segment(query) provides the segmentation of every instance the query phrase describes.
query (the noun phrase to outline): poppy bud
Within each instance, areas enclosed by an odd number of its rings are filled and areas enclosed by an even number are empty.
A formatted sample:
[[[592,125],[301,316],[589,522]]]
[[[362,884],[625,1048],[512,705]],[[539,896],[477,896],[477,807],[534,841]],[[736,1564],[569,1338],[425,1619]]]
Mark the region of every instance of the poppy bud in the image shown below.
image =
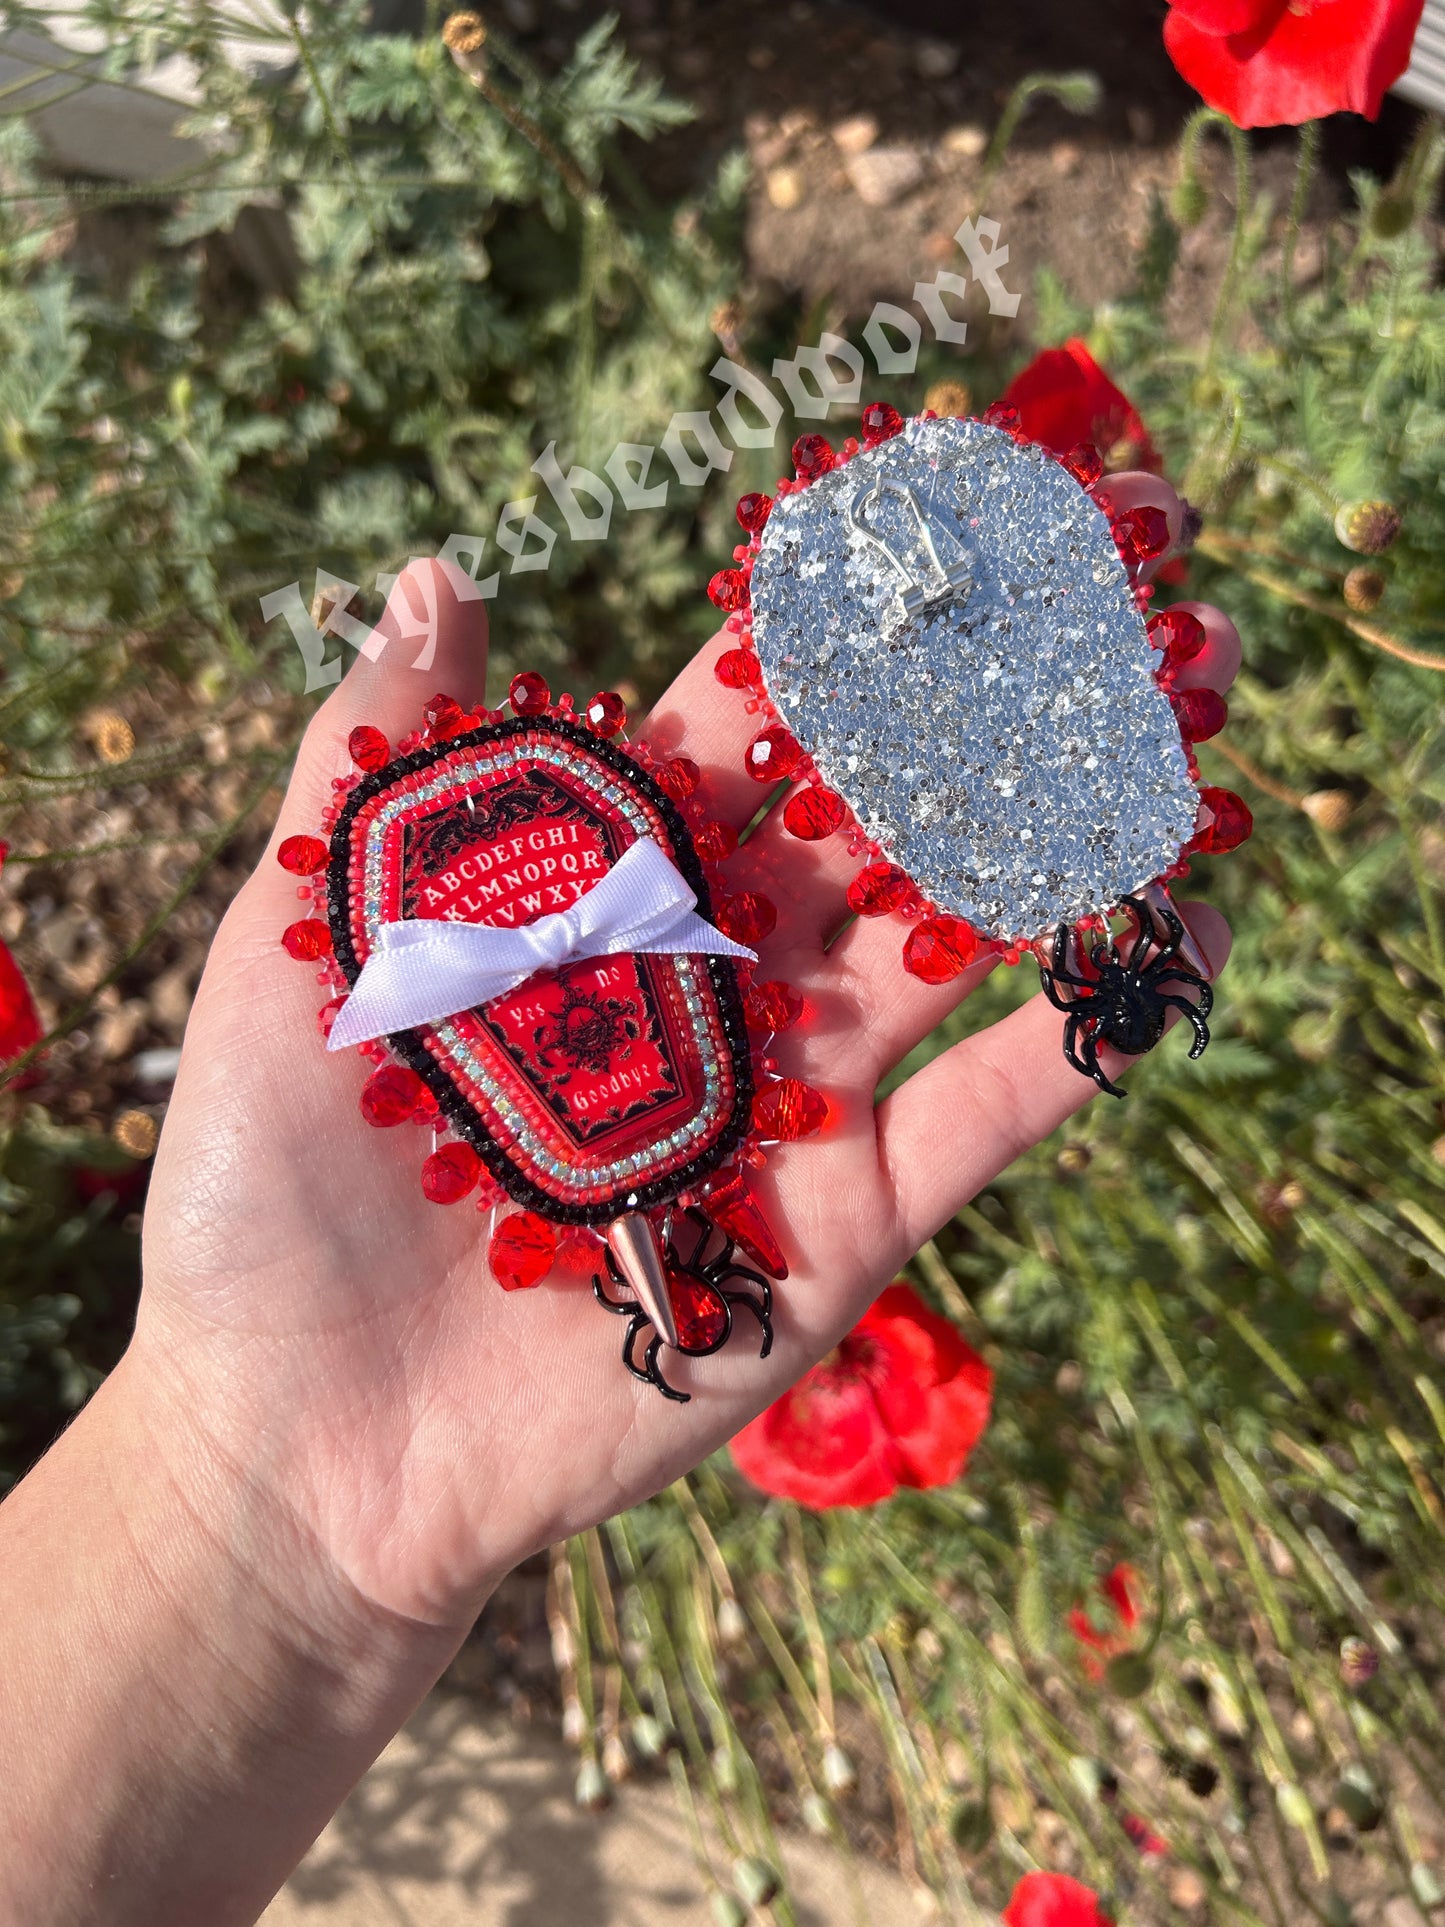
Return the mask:
[[[1175,220],[1181,228],[1190,229],[1198,225],[1204,218],[1209,206],[1209,192],[1197,175],[1191,171],[1180,178],[1173,189],[1170,199],[1170,208]]]
[[[826,1747],[822,1761],[822,1776],[824,1784],[828,1791],[835,1795],[847,1794],[854,1790],[857,1784],[857,1771],[849,1755],[835,1743]]]
[[[599,1811],[611,1804],[613,1793],[611,1784],[600,1763],[594,1760],[588,1760],[583,1763],[578,1773],[574,1790],[574,1799],[577,1806],[586,1811]]]
[[[769,1904],[781,1890],[781,1878],[773,1867],[757,1856],[744,1856],[735,1861],[733,1868],[733,1880],[739,1895],[750,1908],[757,1909]]]
[[[1312,793],[1304,798],[1302,806],[1305,814],[1322,830],[1330,834],[1340,833],[1348,824],[1354,812],[1354,800],[1346,790],[1332,789]]]
[[[1153,1682],[1153,1670],[1148,1660],[1138,1653],[1123,1653],[1110,1660],[1105,1670],[1105,1679],[1109,1688],[1116,1696],[1126,1699],[1138,1698],[1148,1691]]]

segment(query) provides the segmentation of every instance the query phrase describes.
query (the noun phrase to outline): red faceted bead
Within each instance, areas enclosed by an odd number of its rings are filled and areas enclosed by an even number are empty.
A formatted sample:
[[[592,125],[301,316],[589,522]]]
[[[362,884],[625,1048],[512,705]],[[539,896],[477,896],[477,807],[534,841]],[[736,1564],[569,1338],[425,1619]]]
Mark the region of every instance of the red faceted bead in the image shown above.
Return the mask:
[[[982,418],[987,425],[1012,433],[1021,427],[1022,418],[1018,409],[1011,405],[1001,402],[995,402],[986,409]]]
[[[809,483],[836,467],[837,458],[830,444],[821,434],[809,433],[798,438],[793,445],[792,458],[797,475]]]
[[[797,768],[801,758],[800,748],[790,732],[781,726],[774,726],[760,732],[753,740],[745,753],[744,763],[749,775],[759,782],[773,782],[789,778]]]
[[[297,961],[313,962],[332,954],[332,937],[329,924],[321,918],[310,918],[292,924],[283,932],[281,941],[288,954]]]
[[[696,761],[681,755],[657,767],[654,773],[655,780],[664,793],[675,800],[682,801],[696,792],[701,779],[701,771]]]
[[[872,402],[864,407],[860,416],[861,440],[867,448],[875,447],[901,433],[905,420],[896,408],[885,402]]]
[[[1098,449],[1090,443],[1081,443],[1063,457],[1063,465],[1086,490],[1094,487],[1102,478],[1105,471],[1103,459]]]
[[[761,685],[761,668],[757,657],[752,651],[738,648],[723,651],[716,660],[714,671],[716,678],[723,686],[738,689],[758,689]]]
[[[613,737],[621,731],[627,720],[627,709],[620,696],[613,692],[599,692],[588,704],[584,713],[585,720],[596,733],[605,738]]]
[[[1191,852],[1205,854],[1222,854],[1233,850],[1249,838],[1253,830],[1253,818],[1250,809],[1238,795],[1224,788],[1206,785],[1199,789],[1199,798],[1204,810],[1210,813],[1211,821],[1197,831],[1188,847]]]
[[[460,705],[451,697],[440,693],[431,698],[424,707],[424,718],[431,736],[437,740],[445,740],[463,731],[467,726],[468,720]]]
[[[754,948],[770,934],[776,926],[777,912],[770,898],[759,892],[748,891],[724,898],[717,906],[714,920],[718,929],[737,942]]]
[[[714,821],[706,824],[697,832],[694,841],[697,852],[704,862],[720,863],[734,854],[738,846],[738,836],[736,830],[729,824],[719,821]]]
[[[390,746],[385,734],[371,725],[360,725],[351,731],[348,740],[348,750],[352,760],[361,770],[375,772],[383,768],[390,759]]]
[[[769,980],[752,985],[745,995],[744,1006],[746,1021],[749,1027],[764,1033],[780,1033],[793,1025],[801,1015],[804,1007],[802,997],[792,986],[780,980]]]
[[[318,1025],[323,1038],[328,1038],[335,1021],[346,1000],[345,994],[332,999],[318,1010]]]
[[[828,1116],[827,1102],[816,1090],[797,1079],[785,1078],[761,1088],[755,1095],[752,1110],[753,1125],[764,1140],[793,1141],[812,1134],[821,1128]]]
[[[1150,504],[1127,511],[1113,523],[1113,532],[1121,554],[1128,560],[1147,561],[1157,558],[1169,548],[1171,539],[1168,518],[1164,511]]]
[[[729,1328],[729,1313],[727,1305],[716,1288],[684,1273],[668,1271],[668,1288],[681,1351],[697,1354],[707,1353],[721,1343]]]
[[[529,717],[539,715],[546,711],[551,701],[551,691],[546,679],[535,671],[521,672],[512,679],[509,691],[509,699],[515,715]]]
[[[307,877],[316,875],[326,867],[328,853],[326,844],[315,836],[295,835],[285,839],[277,849],[277,860],[282,868],[295,875]]]
[[[722,610],[730,613],[739,609],[748,599],[748,579],[742,570],[734,568],[719,571],[710,579],[707,592],[711,601]]]
[[[1147,633],[1152,646],[1162,651],[1169,666],[1176,669],[1184,666],[1199,656],[1208,641],[1207,630],[1198,617],[1183,609],[1167,609],[1149,619]]]
[[[946,914],[923,919],[911,932],[904,946],[903,959],[905,970],[929,985],[940,985],[955,979],[976,956],[978,949],[978,933],[965,921]]]
[[[847,901],[850,909],[862,917],[882,916],[899,909],[915,894],[915,887],[907,873],[897,865],[885,861],[869,864],[854,877],[847,890]]]
[[[454,1141],[444,1145],[427,1157],[423,1164],[421,1178],[423,1191],[429,1201],[440,1204],[450,1204],[460,1201],[474,1188],[481,1170],[481,1161],[476,1152],[464,1142]]]
[[[391,1128],[406,1122],[414,1116],[430,1094],[418,1075],[406,1066],[388,1063],[377,1069],[368,1080],[361,1093],[360,1108],[366,1121],[380,1128]]]
[[[519,1211],[506,1216],[493,1232],[488,1249],[488,1262],[498,1284],[507,1291],[527,1289],[538,1285],[552,1267],[556,1254],[557,1230],[549,1221],[530,1211]]]
[[[1228,718],[1228,707],[1223,697],[1212,689],[1198,688],[1175,694],[1170,698],[1183,740],[1193,743],[1208,741],[1224,728]]]
[[[789,798],[783,813],[784,828],[795,838],[806,841],[819,840],[836,832],[846,820],[847,810],[842,798],[831,790],[819,785],[810,785],[800,789]]]
[[[741,527],[750,534],[759,534],[766,524],[772,509],[772,498],[763,493],[753,492],[744,495],[738,502],[736,508],[736,518]]]

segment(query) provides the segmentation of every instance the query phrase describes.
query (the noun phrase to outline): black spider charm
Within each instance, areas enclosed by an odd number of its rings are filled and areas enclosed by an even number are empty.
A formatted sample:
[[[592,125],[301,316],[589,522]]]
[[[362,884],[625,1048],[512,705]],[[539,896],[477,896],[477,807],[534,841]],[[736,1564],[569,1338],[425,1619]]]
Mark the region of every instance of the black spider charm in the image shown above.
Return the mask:
[[[1072,927],[1060,926],[1054,941],[1051,966],[1040,965],[1042,986],[1051,1003],[1066,1014],[1063,1047],[1068,1062],[1107,1093],[1121,1098],[1127,1094],[1111,1082],[1099,1064],[1098,1049],[1103,1043],[1133,1057],[1148,1052],[1161,1040],[1168,1010],[1179,1009],[1194,1029],[1190,1058],[1198,1059],[1211,1039],[1206,1020],[1212,1010],[1213,992],[1209,983],[1178,960],[1185,932],[1178,915],[1167,904],[1148,905],[1136,896],[1126,896],[1121,903],[1135,918],[1136,930],[1123,955],[1120,941],[1110,936],[1094,942],[1087,953],[1093,975],[1084,976],[1068,968]],[[1193,989],[1194,999],[1162,988],[1165,983]]]
[[[761,1274],[734,1262],[735,1242],[717,1230],[701,1211],[691,1207],[681,1214],[697,1234],[685,1261],[679,1254],[670,1219],[661,1245],[678,1334],[677,1351],[695,1358],[716,1353],[727,1341],[733,1328],[733,1306],[744,1306],[757,1318],[762,1334],[760,1357],[767,1357],[772,1345],[772,1288]],[[635,1355],[638,1338],[652,1324],[647,1311],[636,1299],[615,1300],[605,1291],[601,1274],[593,1278],[594,1295],[605,1309],[630,1320],[622,1344],[623,1362],[634,1376],[654,1386],[668,1399],[687,1403],[691,1395],[673,1388],[664,1377],[658,1360],[664,1342],[655,1329],[639,1366]],[[610,1250],[606,1254],[607,1272],[614,1285],[624,1282]],[[723,1241],[712,1258],[707,1257],[708,1246],[719,1236]]]

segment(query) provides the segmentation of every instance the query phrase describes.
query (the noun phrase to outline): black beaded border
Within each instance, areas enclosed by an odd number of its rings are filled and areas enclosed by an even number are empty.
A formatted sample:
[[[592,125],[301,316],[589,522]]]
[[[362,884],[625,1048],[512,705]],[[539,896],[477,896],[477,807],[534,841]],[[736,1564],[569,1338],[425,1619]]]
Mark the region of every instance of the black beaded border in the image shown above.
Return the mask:
[[[666,1204],[716,1170],[748,1136],[754,1087],[749,1044],[736,965],[730,957],[705,957],[733,1065],[735,1090],[732,1112],[715,1142],[686,1167],[631,1190],[620,1187],[606,1200],[583,1204],[562,1203],[523,1174],[481,1124],[473,1110],[422,1043],[420,1029],[389,1035],[385,1041],[394,1055],[422,1077],[455,1131],[478,1153],[490,1173],[516,1203],[556,1221],[584,1225],[602,1225],[616,1216],[619,1204],[632,1210]],[[708,885],[689,830],[681,814],[643,766],[624,750],[580,725],[552,717],[520,718],[487,725],[396,759],[361,781],[350,793],[333,830],[326,876],[326,906],[335,956],[350,986],[360,973],[349,926],[350,833],[357,810],[406,775],[425,771],[453,753],[533,733],[548,732],[593,756],[638,791],[661,816],[672,842],[677,867],[697,898],[699,913],[711,920],[712,908]]]

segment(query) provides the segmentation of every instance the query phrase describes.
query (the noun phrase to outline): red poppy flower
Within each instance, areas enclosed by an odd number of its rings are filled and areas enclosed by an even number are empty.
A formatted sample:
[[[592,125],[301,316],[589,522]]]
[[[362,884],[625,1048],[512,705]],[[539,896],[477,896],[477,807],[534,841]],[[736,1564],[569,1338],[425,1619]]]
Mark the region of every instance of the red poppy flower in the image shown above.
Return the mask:
[[[1140,1581],[1137,1571],[1126,1563],[1119,1563],[1100,1580],[1098,1590],[1112,1609],[1113,1625],[1104,1629],[1096,1627],[1085,1608],[1077,1607],[1068,1614],[1068,1626],[1086,1650],[1082,1656],[1086,1672],[1093,1678],[1103,1677],[1105,1662],[1129,1650],[1140,1619],[1139,1593]]]
[[[816,1510],[876,1503],[902,1487],[929,1488],[955,1480],[987,1424],[991,1405],[992,1372],[949,1322],[929,1310],[909,1285],[898,1283],[886,1289],[852,1332],[825,1359],[732,1440],[733,1459],[744,1476],[764,1491]]]
[[[1105,457],[1109,467],[1159,469],[1161,460],[1136,408],[1104,372],[1081,339],[1072,339],[1061,347],[1044,350],[1012,380],[1000,400],[1019,411],[1023,435],[1063,456],[1081,444],[1093,444]]]
[[[1407,68],[1425,0],[1174,0],[1164,26],[1165,46],[1180,73],[1207,101],[1242,128],[1300,123],[1345,110],[1377,118],[1385,93]]]
[[[22,972],[8,947],[0,940],[0,1063],[8,1064],[35,1044],[43,1034],[30,990]],[[8,852],[8,846],[0,841],[0,868]]]
[[[1094,1891],[1068,1876],[1045,1872],[1026,1874],[1019,1882],[1001,1917],[1006,1927],[1115,1927],[1112,1918],[1103,1911],[1098,1895]]]

